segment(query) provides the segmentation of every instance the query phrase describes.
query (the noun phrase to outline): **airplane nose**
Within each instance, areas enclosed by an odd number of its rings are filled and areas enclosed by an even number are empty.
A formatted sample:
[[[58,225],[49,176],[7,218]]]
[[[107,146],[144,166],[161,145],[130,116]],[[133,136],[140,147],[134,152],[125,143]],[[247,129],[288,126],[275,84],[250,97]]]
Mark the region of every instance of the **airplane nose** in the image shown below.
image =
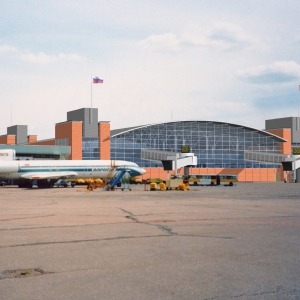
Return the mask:
[[[142,175],[146,173],[146,170],[142,168],[141,169],[140,171],[141,175]]]

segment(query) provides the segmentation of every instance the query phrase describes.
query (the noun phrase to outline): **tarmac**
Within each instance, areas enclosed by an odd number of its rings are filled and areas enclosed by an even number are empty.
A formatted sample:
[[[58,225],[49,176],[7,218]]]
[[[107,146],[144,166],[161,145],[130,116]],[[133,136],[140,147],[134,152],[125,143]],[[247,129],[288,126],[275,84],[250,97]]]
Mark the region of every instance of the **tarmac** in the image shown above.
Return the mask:
[[[191,187],[190,191],[144,191],[144,186],[131,186],[132,190],[105,191],[98,189],[87,193],[83,187],[43,189],[22,189],[7,186],[0,189],[0,300],[27,299],[152,299],[193,299],[208,300],[231,299],[300,299],[300,183],[240,183],[235,187]]]

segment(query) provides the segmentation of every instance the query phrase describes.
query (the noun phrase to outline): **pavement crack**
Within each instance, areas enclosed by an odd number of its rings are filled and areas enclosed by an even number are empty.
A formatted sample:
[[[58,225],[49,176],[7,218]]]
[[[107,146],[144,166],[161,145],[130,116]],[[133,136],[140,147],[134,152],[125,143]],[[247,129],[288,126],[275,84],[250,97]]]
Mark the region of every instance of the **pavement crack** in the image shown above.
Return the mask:
[[[146,223],[146,224],[154,226],[156,226],[156,227],[164,232],[168,233],[170,235],[178,235],[178,233],[172,231],[172,229],[166,226],[165,226],[158,224],[152,224]]]
[[[298,299],[299,290],[295,289],[289,290],[284,289],[281,287],[277,287],[273,290],[250,293],[243,293],[243,294],[227,296],[226,299],[235,299],[244,298],[248,299],[250,297],[258,297],[258,299],[261,299],[268,295],[272,295],[279,299]],[[224,299],[224,296],[216,296],[214,297],[202,299],[205,300],[217,300]]]
[[[26,217],[14,218],[0,219],[0,222],[9,221],[19,220],[30,219],[40,218],[51,217],[55,215],[53,214],[49,215],[44,215],[38,216]]]
[[[25,247],[41,246],[46,245],[65,244],[75,244],[79,243],[96,242],[106,241],[121,240],[130,239],[149,238],[166,237],[170,235],[145,235],[143,236],[119,236],[115,237],[94,239],[80,240],[59,241],[55,241],[43,242],[35,243],[19,244],[3,246],[0,246],[0,249],[8,248]]]
[[[119,209],[121,210],[127,214],[129,214],[124,217],[130,219],[136,222],[137,223],[146,225],[151,226],[153,226],[157,228],[165,233],[167,233],[169,235],[177,235],[177,233],[173,232],[171,228],[158,224],[146,222],[142,222],[131,212],[125,210],[121,208]]]

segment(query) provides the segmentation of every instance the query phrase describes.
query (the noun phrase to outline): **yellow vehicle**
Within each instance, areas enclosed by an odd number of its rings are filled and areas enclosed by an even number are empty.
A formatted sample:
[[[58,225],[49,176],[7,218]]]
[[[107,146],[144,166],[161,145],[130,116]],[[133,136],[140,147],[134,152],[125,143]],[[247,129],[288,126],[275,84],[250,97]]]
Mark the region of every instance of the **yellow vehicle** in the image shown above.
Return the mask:
[[[79,178],[77,179],[73,179],[68,181],[71,182],[75,184],[84,185],[88,185],[86,184],[92,183],[103,184],[104,181],[102,179],[98,178]]]
[[[178,189],[179,186],[183,184],[184,184],[182,178],[172,178],[168,180],[166,180],[166,187],[167,191],[169,188],[170,190],[173,189]]]
[[[183,175],[183,177],[184,183],[188,183],[189,185],[200,186],[198,185],[205,186],[215,186],[219,185],[228,186],[236,186],[238,181],[238,176],[233,174],[195,174],[191,175]]]
[[[195,182],[190,180],[191,176],[194,176],[192,175],[178,175],[172,174],[170,177],[171,181],[173,179],[182,179],[183,183],[186,185],[193,185],[194,183]]]
[[[150,191],[154,191],[157,190],[157,183],[153,182],[151,182],[150,185]]]
[[[149,184],[154,183],[161,184],[159,183],[164,183],[164,181],[162,179],[158,178],[149,178],[151,179],[146,179],[148,185]]]
[[[130,180],[130,184],[142,184],[142,180],[140,178],[136,177],[131,177]]]

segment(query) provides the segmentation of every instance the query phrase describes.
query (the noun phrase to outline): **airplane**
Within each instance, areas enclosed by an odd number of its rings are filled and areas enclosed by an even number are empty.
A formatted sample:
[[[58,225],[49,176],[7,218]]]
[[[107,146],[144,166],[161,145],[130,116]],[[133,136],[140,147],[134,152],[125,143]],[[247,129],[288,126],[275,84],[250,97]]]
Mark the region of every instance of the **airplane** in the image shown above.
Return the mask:
[[[32,181],[37,179],[37,184],[39,188],[46,188],[53,187],[55,182],[60,179],[94,178],[103,178],[108,180],[109,186],[112,190],[115,185],[119,184],[124,174],[127,173],[132,177],[142,175],[146,173],[146,171],[135,163],[121,160],[12,160],[15,156],[15,150],[10,149],[0,150],[0,179],[19,179],[19,187],[32,187]]]

